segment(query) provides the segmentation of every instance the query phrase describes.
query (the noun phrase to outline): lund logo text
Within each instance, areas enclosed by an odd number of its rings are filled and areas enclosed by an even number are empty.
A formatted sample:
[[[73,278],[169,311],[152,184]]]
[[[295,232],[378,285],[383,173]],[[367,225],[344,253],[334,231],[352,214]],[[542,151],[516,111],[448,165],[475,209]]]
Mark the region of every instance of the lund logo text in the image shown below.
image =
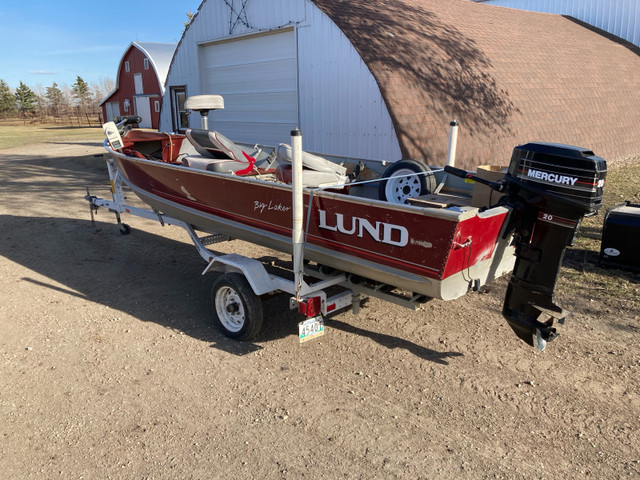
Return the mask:
[[[345,215],[336,213],[328,222],[326,210],[318,210],[319,220],[318,228],[341,233],[347,235],[355,235],[360,238],[364,237],[365,232],[376,241],[382,243],[395,246],[403,247],[407,245],[409,241],[409,234],[407,229],[403,226],[382,222],[375,222],[375,225],[366,219],[355,216],[345,220]]]

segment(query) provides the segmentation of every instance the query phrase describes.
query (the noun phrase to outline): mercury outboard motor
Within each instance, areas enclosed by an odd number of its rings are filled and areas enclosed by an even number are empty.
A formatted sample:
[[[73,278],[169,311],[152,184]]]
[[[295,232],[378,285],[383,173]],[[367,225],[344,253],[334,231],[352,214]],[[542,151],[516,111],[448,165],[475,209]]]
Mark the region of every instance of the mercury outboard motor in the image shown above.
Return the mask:
[[[588,150],[565,145],[546,143],[531,143],[515,147],[505,180],[507,200],[515,209],[511,222],[516,240],[516,263],[507,289],[503,310],[503,315],[517,335],[532,346],[535,338],[537,347],[542,351],[547,343],[557,337],[554,320],[562,324],[568,313],[556,305],[553,298],[559,272],[566,247],[572,244],[583,217],[595,214],[602,205],[602,196],[606,173],[606,161]]]
[[[602,204],[602,195],[606,174],[606,161],[583,148],[551,143],[530,143],[514,148],[507,175],[502,182],[498,183],[484,181],[470,174],[464,176],[484,183],[506,195],[501,198],[500,203],[513,209],[507,234],[513,234],[516,245],[516,262],[508,285],[503,308],[503,315],[516,334],[528,344],[543,350],[547,342],[557,337],[555,320],[562,324],[568,313],[554,303],[554,292],[566,247],[572,244],[583,217],[595,214]]]

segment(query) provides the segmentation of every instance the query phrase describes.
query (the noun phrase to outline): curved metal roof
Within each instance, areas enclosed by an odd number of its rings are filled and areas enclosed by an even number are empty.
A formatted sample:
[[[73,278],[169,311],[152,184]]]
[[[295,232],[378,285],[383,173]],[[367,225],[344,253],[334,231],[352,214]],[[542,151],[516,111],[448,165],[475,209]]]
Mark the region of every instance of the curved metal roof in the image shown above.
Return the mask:
[[[176,49],[176,44],[157,43],[147,42],[132,42],[131,46],[135,46],[145,53],[145,54],[155,69],[163,94],[170,64]]]
[[[392,119],[404,156],[438,164],[443,162],[448,142],[448,124],[455,116],[460,122],[458,157],[461,166],[471,167],[481,163],[505,164],[514,145],[533,140],[545,140],[580,145],[612,159],[640,152],[640,137],[636,128],[640,123],[640,90],[636,87],[640,72],[640,51],[634,45],[611,40],[610,36],[569,17],[503,8],[462,0],[310,0],[337,25],[351,42],[378,82]]]

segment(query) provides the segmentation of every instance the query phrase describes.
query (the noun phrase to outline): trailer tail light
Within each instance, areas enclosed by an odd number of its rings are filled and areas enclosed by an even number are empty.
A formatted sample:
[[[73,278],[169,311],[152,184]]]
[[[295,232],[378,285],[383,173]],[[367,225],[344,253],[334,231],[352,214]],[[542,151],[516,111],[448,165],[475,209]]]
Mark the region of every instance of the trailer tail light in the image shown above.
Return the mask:
[[[309,318],[317,316],[322,313],[322,298],[319,296],[308,298],[298,303],[298,311],[302,314]]]

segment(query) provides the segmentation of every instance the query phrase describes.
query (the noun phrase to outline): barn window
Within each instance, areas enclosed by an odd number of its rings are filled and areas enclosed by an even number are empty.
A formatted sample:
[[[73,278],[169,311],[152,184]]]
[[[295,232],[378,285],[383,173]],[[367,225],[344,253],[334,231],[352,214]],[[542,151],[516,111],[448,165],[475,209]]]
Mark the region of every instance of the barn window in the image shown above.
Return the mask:
[[[129,61],[125,61],[125,65],[124,63],[125,68],[125,72],[129,72],[130,70],[130,66]]]
[[[147,70],[149,69],[149,62],[148,58],[144,58],[144,69]]]
[[[170,87],[171,108],[173,125],[173,130],[176,132],[184,132],[188,127],[188,113],[185,107],[186,95],[186,86],[177,86],[175,87]]]
[[[160,112],[160,101],[156,100],[155,102],[154,100],[154,108],[155,112]]]

